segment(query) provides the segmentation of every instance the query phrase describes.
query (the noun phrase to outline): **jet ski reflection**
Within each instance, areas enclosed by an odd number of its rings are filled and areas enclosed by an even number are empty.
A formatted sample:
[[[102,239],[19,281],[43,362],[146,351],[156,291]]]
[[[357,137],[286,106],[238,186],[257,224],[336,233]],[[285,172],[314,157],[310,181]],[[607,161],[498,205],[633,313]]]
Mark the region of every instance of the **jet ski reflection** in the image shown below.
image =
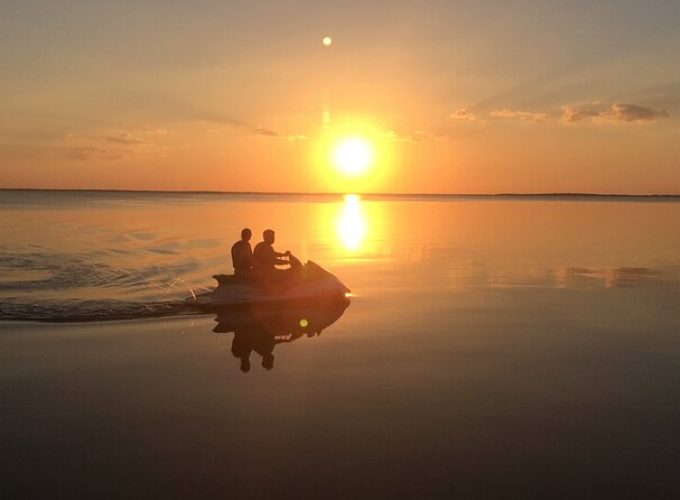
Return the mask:
[[[272,370],[274,363],[273,351],[276,345],[282,343],[290,343],[304,336],[309,337],[319,336],[323,330],[337,321],[343,314],[349,305],[351,300],[347,299],[314,307],[301,307],[275,310],[265,309],[250,309],[246,311],[223,310],[219,312],[214,320],[218,323],[212,331],[216,333],[234,333],[231,350],[234,357],[240,359],[240,369],[246,374],[251,368],[250,356],[254,352],[262,358],[261,365],[267,370]]]

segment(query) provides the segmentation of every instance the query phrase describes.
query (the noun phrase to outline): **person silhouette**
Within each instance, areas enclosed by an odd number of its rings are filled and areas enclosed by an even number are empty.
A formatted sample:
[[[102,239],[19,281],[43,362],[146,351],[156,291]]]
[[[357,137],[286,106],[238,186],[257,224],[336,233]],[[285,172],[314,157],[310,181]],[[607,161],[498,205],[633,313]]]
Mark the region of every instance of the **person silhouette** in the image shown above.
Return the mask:
[[[241,278],[248,278],[252,277],[253,261],[253,252],[249,241],[253,235],[249,228],[244,228],[241,232],[241,239],[233,244],[231,248],[231,257],[235,276]]]
[[[263,240],[256,245],[253,254],[253,266],[257,272],[271,272],[276,270],[276,266],[286,266],[291,265],[289,261],[283,258],[291,255],[290,250],[283,253],[274,250],[273,245],[275,241],[275,231],[268,229],[263,232]]]
[[[262,286],[266,288],[283,284],[286,280],[292,276],[291,271],[297,270],[301,265],[298,259],[293,256],[289,250],[283,253],[275,251],[273,247],[275,240],[275,231],[268,229],[263,232],[263,241],[257,244],[253,252],[253,269]],[[277,266],[289,266],[289,269],[277,269]]]

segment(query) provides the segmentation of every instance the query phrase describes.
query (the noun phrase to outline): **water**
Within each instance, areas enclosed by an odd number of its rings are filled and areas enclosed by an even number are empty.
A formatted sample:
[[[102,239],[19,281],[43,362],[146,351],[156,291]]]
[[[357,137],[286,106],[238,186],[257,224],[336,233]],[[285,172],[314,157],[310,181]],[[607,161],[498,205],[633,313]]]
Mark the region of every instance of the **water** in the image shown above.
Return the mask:
[[[242,225],[268,218],[274,225],[286,217],[286,230],[282,233],[294,239],[294,248],[300,249],[300,237],[307,232],[308,217],[299,218],[294,209],[299,203],[281,203],[277,197],[254,198],[239,196],[74,192],[5,192],[0,196],[0,232],[4,237],[0,249],[0,318],[46,321],[111,320],[191,313],[184,305],[184,298],[213,286],[212,274],[232,271],[226,255],[232,241],[237,239]]]
[[[264,228],[277,229],[277,249],[289,249],[303,260],[312,259],[340,276],[360,300],[385,304],[397,302],[413,307],[428,303],[455,304],[477,297],[481,307],[499,289],[513,288],[519,294],[529,290],[550,290],[557,301],[570,299],[569,291],[602,289],[635,288],[640,299],[666,305],[676,291],[680,276],[680,205],[675,199],[635,198],[547,198],[381,197],[333,196],[83,192],[0,191],[0,319],[59,321],[128,319],[193,313],[183,304],[186,297],[213,287],[212,274],[231,271],[226,252],[244,225],[253,228],[255,243]]]
[[[679,483],[680,318],[680,203],[673,199],[574,197],[560,198],[370,197],[144,193],[0,192],[0,315],[5,321],[0,321],[0,436],[6,456],[0,474],[11,497],[60,495],[136,497],[489,498],[678,497]],[[249,317],[194,315],[182,299],[212,287],[211,274],[229,271],[227,251],[244,225],[253,228],[255,242],[266,227],[278,231],[275,247],[315,261],[336,274],[352,291],[351,305],[328,316],[283,311],[267,320],[283,329],[276,339],[253,336]]]

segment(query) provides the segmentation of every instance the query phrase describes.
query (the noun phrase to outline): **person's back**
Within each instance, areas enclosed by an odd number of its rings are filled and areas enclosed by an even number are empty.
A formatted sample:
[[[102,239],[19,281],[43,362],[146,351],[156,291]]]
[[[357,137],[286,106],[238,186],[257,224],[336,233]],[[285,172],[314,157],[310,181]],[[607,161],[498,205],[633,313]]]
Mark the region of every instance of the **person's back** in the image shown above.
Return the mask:
[[[272,245],[264,241],[257,243],[253,252],[253,268],[257,271],[270,271],[274,270],[277,262],[277,258]]]
[[[260,286],[268,290],[279,287],[287,281],[290,277],[290,269],[282,270],[275,266],[291,266],[290,258],[291,256],[290,252],[281,253],[274,250],[273,245],[275,238],[275,232],[269,229],[263,232],[263,241],[257,244],[253,253],[253,269]],[[288,259],[283,258],[288,256]]]
[[[232,262],[234,269],[234,275],[244,277],[249,275],[253,266],[253,253],[249,241],[251,237],[251,233],[250,229],[246,228],[241,231],[241,240],[238,241],[232,246],[231,251]]]
[[[258,243],[255,247],[253,254],[253,267],[256,272],[267,273],[275,272],[277,265],[289,265],[289,261],[279,258],[288,255],[289,252],[285,253],[276,252],[273,247],[275,236],[274,231],[270,230],[266,230],[263,234],[263,241]]]

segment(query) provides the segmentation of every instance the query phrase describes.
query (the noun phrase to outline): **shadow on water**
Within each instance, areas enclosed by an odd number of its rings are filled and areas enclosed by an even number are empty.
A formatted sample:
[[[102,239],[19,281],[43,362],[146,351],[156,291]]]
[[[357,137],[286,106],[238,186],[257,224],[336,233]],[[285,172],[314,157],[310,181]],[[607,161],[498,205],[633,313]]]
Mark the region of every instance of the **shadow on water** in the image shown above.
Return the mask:
[[[322,331],[337,321],[344,313],[350,304],[349,298],[339,301],[317,305],[298,306],[275,310],[257,309],[220,311],[214,320],[218,323],[213,330],[216,333],[233,333],[231,352],[234,357],[240,360],[240,370],[245,373],[249,372],[251,367],[251,356],[253,352],[261,358],[261,364],[264,369],[271,370],[274,366],[274,348],[280,343],[290,343],[303,337],[313,337],[321,335]]]

